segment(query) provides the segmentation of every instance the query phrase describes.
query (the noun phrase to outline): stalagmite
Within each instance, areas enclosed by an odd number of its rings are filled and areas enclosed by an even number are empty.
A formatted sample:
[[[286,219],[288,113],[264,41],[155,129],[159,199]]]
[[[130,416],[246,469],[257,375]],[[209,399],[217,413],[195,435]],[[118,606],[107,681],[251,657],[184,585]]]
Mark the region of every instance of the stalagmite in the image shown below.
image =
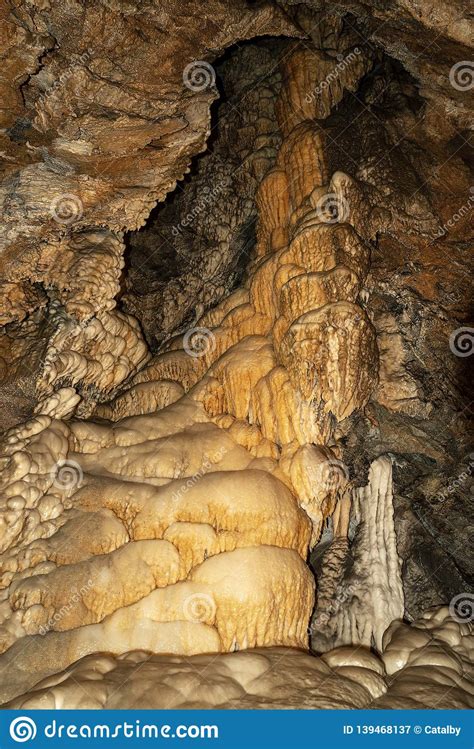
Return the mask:
[[[335,537],[324,557],[321,581],[322,588],[312,626],[313,635],[312,645],[315,650],[326,650],[332,647],[359,643],[367,647],[373,645],[381,652],[384,632],[391,623],[402,619],[404,612],[404,599],[401,576],[401,563],[398,553],[393,514],[392,465],[389,456],[381,456],[370,466],[367,486],[352,490],[352,520],[356,527],[353,541],[350,547],[347,538],[347,522],[345,522],[345,534]]]

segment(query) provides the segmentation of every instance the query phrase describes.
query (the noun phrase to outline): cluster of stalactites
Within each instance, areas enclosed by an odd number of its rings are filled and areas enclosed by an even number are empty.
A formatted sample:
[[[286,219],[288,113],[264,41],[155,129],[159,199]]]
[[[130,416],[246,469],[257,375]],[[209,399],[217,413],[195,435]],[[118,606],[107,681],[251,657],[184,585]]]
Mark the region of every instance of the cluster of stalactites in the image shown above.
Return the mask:
[[[92,408],[90,394],[93,390],[97,396],[111,392],[141,365],[145,363],[149,354],[137,321],[132,317],[116,310],[116,299],[120,286],[120,277],[124,264],[122,239],[107,230],[90,230],[75,234],[58,246],[51,278],[51,327],[53,331],[48,343],[43,368],[37,383],[37,389],[41,400],[36,410],[40,413],[63,417],[71,414],[78,408],[82,416]],[[70,386],[65,392],[64,385]],[[86,393],[84,402],[80,403]]]
[[[221,427],[232,428],[234,437],[258,452],[279,459],[279,464],[304,509],[308,512],[314,524],[313,543],[318,539],[324,519],[332,513],[345,492],[348,477],[338,468],[339,456],[334,440],[335,425],[365,405],[376,383],[378,359],[374,328],[358,300],[369,266],[369,246],[354,228],[350,208],[339,189],[344,180],[339,172],[330,179],[324,132],[307,107],[295,108],[293,89],[290,98],[284,89],[277,108],[283,139],[274,168],[264,178],[256,195],[259,214],[256,255],[245,286],[202,317],[196,324],[203,349],[189,356],[190,335],[178,336],[134,379],[132,388],[111,404],[98,409],[100,416],[116,419],[128,412],[144,413],[157,401],[173,402],[187,391]],[[333,106],[343,96],[341,86],[326,91],[326,107]],[[285,64],[284,78],[293,71],[295,52]],[[359,62],[352,69],[351,86],[361,73]],[[295,76],[293,88],[300,85],[301,77]]]

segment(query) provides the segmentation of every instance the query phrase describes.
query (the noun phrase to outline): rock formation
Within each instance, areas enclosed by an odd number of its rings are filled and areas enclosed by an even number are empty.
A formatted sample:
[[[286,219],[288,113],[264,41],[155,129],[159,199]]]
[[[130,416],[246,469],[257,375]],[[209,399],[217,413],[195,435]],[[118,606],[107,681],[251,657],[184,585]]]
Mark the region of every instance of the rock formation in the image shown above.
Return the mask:
[[[55,7],[5,4],[6,49],[2,201],[5,217],[0,283],[3,291],[0,343],[2,426],[0,441],[0,639],[1,703],[14,707],[141,707],[151,681],[154,687],[145,707],[469,707],[472,690],[472,565],[466,544],[474,530],[464,527],[454,550],[443,514],[451,503],[449,472],[468,450],[462,404],[463,379],[455,373],[472,348],[460,299],[439,303],[435,284],[454,286],[468,246],[464,217],[447,218],[468,181],[462,143],[455,152],[452,133],[464,120],[464,104],[453,105],[450,124],[436,134],[432,107],[437,90],[425,61],[415,65],[411,29],[402,53],[373,31],[364,8],[313,9],[311,3],[239,3],[217,0],[204,24],[193,4],[105,2],[85,8],[64,0]],[[452,222],[453,273],[442,271],[447,221]],[[430,189],[441,173],[453,189],[448,203]],[[433,366],[430,345],[453,359]],[[213,125],[210,107],[220,90],[223,100]],[[426,564],[428,549],[436,542],[439,564]],[[385,21],[407,25],[405,8]],[[444,581],[435,577],[445,558],[450,572]],[[460,487],[469,485],[472,460]],[[400,131],[413,133],[401,146]],[[446,37],[455,35],[449,16]]]
[[[137,651],[118,658],[106,655],[84,657],[66,671],[37,684],[34,690],[11,701],[5,707],[21,709],[81,708],[86,709],[108,708],[173,709],[193,708],[266,709],[340,709],[371,708],[420,709],[428,705],[440,709],[466,709],[472,705],[469,694],[472,690],[472,652],[466,625],[455,627],[447,611],[441,608],[436,614],[424,618],[410,627],[398,624],[387,635],[384,652],[378,657],[366,649],[347,646],[338,648],[320,658],[293,649],[277,648],[256,649],[218,656],[198,655],[185,659],[147,654]],[[434,675],[433,664],[436,660],[439,667]]]

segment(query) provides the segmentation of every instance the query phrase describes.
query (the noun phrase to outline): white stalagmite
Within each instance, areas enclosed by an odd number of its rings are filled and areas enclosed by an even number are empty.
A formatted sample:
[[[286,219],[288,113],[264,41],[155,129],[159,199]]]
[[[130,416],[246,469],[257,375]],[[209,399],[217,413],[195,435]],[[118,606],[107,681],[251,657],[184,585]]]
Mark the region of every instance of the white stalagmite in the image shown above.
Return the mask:
[[[381,456],[370,465],[368,485],[353,490],[353,518],[357,524],[352,570],[347,583],[349,590],[345,603],[338,608],[336,615],[337,644],[361,644],[369,647],[373,644],[381,652],[383,633],[392,622],[404,618],[404,599],[401,575],[401,563],[398,554],[393,512],[392,463],[389,457]]]
[[[381,651],[383,633],[391,622],[402,619],[404,612],[404,599],[401,575],[401,562],[398,554],[393,509],[392,463],[390,457],[382,456],[372,463],[369,473],[369,481],[366,487],[354,490],[354,517],[364,524],[362,531],[364,540],[361,545],[361,553],[364,557],[363,567],[370,573],[366,590],[371,599],[370,625],[366,625],[364,639],[368,637],[369,629],[377,647]]]

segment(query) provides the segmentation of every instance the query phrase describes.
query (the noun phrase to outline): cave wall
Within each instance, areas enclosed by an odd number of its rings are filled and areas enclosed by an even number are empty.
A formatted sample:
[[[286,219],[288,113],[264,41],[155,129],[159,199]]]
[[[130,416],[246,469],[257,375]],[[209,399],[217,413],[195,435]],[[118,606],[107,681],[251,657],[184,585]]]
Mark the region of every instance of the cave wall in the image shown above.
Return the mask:
[[[233,42],[264,34],[301,34],[288,17],[272,3],[252,8],[242,2],[217,4],[203,25],[201,11],[190,3],[158,8],[154,2],[81,4],[75,2],[38,5],[2,1],[2,17],[6,32],[3,41],[6,74],[3,81],[1,206],[4,219],[0,238],[2,295],[0,356],[2,363],[22,358],[21,371],[3,372],[5,388],[1,399],[6,405],[5,428],[35,406],[35,385],[44,399],[65,382],[76,386],[85,396],[108,394],[146,359],[146,346],[133,321],[115,311],[123,264],[123,231],[141,227],[157,201],[162,200],[188,170],[191,158],[204,149],[210,130],[210,105],[217,95],[209,62]],[[117,336],[136,351],[129,362],[125,354],[118,371],[110,371],[102,356]],[[43,366],[44,337],[51,332],[47,368]],[[91,347],[90,338],[103,342]]]

